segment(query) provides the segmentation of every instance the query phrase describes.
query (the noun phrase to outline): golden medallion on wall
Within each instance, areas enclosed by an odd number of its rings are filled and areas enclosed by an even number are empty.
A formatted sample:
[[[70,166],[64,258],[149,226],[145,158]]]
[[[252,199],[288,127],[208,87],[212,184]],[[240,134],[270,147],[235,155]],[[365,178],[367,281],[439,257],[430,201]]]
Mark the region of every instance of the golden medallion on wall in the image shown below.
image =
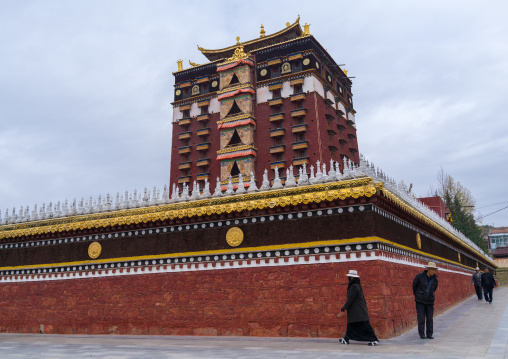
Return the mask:
[[[234,227],[229,229],[226,235],[226,240],[228,244],[232,247],[236,247],[240,245],[243,241],[244,235],[242,230],[238,227]]]
[[[95,259],[99,257],[102,251],[102,248],[99,242],[94,242],[90,244],[88,248],[88,254],[91,259]]]
[[[458,261],[461,262],[461,255],[462,254],[458,253]]]
[[[421,238],[419,233],[417,233],[416,237],[416,241],[418,249],[421,249]]]

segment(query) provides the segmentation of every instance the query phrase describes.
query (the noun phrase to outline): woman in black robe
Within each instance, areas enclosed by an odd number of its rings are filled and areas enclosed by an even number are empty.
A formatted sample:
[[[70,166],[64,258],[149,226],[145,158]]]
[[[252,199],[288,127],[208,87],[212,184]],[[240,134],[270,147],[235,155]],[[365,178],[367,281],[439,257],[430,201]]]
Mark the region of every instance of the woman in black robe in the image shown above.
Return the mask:
[[[367,341],[369,346],[380,344],[369,321],[370,320],[366,303],[362,288],[360,284],[360,279],[356,270],[350,270],[347,275],[349,278],[349,282],[347,292],[347,300],[344,306],[342,307],[341,312],[347,311],[347,329],[345,337],[338,340],[339,342],[345,344],[349,344],[349,340],[363,341]]]

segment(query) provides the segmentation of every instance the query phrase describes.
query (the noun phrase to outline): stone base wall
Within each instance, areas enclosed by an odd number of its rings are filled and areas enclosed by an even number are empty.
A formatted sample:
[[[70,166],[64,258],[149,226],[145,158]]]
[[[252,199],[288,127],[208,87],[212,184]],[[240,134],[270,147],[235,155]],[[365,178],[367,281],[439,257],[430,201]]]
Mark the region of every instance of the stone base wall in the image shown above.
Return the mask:
[[[346,300],[347,280],[345,276],[349,269],[358,269],[368,305],[372,325],[381,339],[402,333],[416,324],[415,304],[411,287],[414,276],[423,269],[418,264],[376,259],[372,260],[318,264],[289,265],[151,274],[106,276],[93,278],[4,283],[0,283],[0,305],[2,309],[1,332],[38,333],[43,324],[45,333],[80,334],[131,334],[265,336],[342,337],[346,329],[346,314],[339,312]],[[439,285],[436,295],[436,312],[440,312],[473,294],[470,272],[452,267],[439,271]]]

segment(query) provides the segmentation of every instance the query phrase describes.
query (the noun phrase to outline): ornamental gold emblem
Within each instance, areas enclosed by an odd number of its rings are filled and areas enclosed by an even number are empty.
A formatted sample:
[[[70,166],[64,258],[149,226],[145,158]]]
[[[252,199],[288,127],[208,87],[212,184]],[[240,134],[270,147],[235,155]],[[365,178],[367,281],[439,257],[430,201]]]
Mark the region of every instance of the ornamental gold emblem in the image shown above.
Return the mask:
[[[95,259],[99,257],[101,253],[102,249],[102,248],[99,242],[94,242],[92,243],[91,243],[88,249],[88,254],[91,259]]]
[[[232,247],[236,247],[240,245],[243,241],[244,235],[242,230],[238,227],[234,227],[229,229],[226,235],[226,240],[228,244]]]
[[[462,254],[458,253],[458,261],[461,262],[461,255]]]
[[[418,249],[421,249],[421,238],[419,233],[417,233],[416,237],[416,241]]]

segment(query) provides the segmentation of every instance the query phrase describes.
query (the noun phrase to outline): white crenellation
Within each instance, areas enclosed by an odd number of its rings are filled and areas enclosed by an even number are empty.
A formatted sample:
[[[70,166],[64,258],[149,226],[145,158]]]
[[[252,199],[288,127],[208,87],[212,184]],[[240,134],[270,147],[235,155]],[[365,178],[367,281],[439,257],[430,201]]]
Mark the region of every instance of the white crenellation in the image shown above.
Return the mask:
[[[104,197],[100,195],[94,200],[91,196],[86,202],[83,198],[78,202],[74,198],[70,207],[67,199],[64,203],[57,201],[55,207],[51,201],[47,206],[44,202],[41,206],[34,205],[31,212],[28,206],[21,206],[18,213],[15,208],[5,210],[3,218],[0,210],[0,225],[4,225],[69,216],[159,205],[181,201],[196,200],[212,197],[218,197],[258,191],[254,178],[254,174],[251,172],[249,186],[246,192],[244,187],[243,178],[239,178],[239,187],[235,192],[230,176],[225,193],[222,192],[219,178],[217,178],[215,191],[211,196],[208,180],[205,181],[205,185],[201,194],[198,183],[194,183],[192,194],[190,197],[187,183],[183,184],[181,194],[177,185],[173,183],[171,198],[166,184],[161,197],[159,190],[154,186],[151,197],[149,191],[145,188],[142,196],[135,189],[131,195],[127,190],[122,197],[117,193],[113,204],[113,197],[108,194]],[[286,182],[283,186],[279,176],[278,168],[274,168],[275,176],[273,187],[268,179],[268,170],[264,170],[261,191],[311,185],[317,183],[339,181],[355,178],[366,177],[372,177],[375,183],[383,182],[384,187],[393,193],[411,207],[438,224],[451,234],[459,238],[480,253],[486,254],[473,242],[444,219],[417,199],[408,189],[404,182],[397,183],[394,179],[389,177],[378,167],[366,160],[363,155],[360,155],[360,162],[358,166],[346,157],[343,158],[343,170],[341,174],[339,162],[330,161],[330,170],[327,174],[326,165],[316,161],[317,172],[314,176],[314,166],[310,166],[310,178],[308,177],[306,164],[299,168],[299,176],[296,184],[292,166],[286,170]]]

